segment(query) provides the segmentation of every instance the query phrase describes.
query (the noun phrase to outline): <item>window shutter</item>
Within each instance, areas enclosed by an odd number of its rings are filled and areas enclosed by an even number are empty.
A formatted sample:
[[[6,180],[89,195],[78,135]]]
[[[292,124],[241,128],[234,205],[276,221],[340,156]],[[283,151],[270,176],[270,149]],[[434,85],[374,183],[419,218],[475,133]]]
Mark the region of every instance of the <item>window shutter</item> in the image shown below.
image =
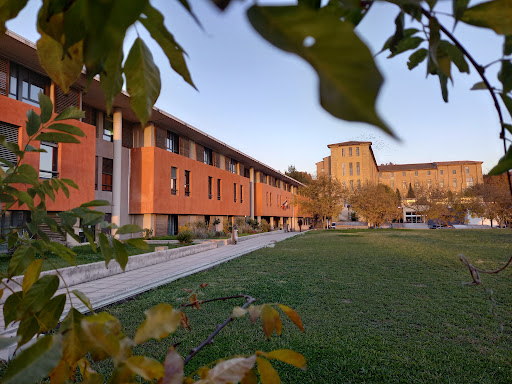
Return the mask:
[[[79,108],[80,106],[80,91],[75,88],[70,88],[69,92],[66,95],[59,86],[55,86],[55,113],[59,113],[71,106]]]
[[[132,125],[124,123],[123,121],[122,138],[122,146],[128,148],[132,148],[133,146],[133,130]]]
[[[6,136],[6,141],[18,144],[19,127],[9,124],[0,121],[0,135]],[[0,157],[5,159],[9,161],[14,164],[18,163],[17,162],[17,156],[12,152],[7,149],[0,144]]]
[[[196,160],[202,162],[204,162],[204,147],[201,145],[197,143],[196,144]]]
[[[217,152],[212,152],[212,156],[213,166],[220,168],[220,154],[216,153]]]
[[[184,156],[186,157],[190,157],[189,155],[190,147],[189,140],[183,137],[180,137],[179,140],[179,154]]]
[[[7,93],[7,88],[8,68],[8,61],[5,59],[0,57],[0,95],[2,95],[7,96],[8,92]]]
[[[167,131],[161,128],[155,126],[155,146],[162,149],[166,149],[166,147]]]

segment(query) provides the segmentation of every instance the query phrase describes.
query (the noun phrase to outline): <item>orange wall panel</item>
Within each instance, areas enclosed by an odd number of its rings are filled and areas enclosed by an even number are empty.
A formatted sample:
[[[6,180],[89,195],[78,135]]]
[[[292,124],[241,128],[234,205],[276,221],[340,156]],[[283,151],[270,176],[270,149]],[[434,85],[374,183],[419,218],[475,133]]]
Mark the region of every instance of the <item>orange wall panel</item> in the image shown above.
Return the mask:
[[[255,216],[263,216],[286,217],[293,217],[293,212],[297,218],[297,207],[293,208],[293,194],[280,188],[261,183],[255,183]],[[287,200],[288,202],[288,208],[283,210],[282,204]],[[281,204],[277,201],[278,196],[282,196],[280,200]],[[268,193],[268,206],[267,203],[267,191]],[[270,193],[272,200],[270,205]]]
[[[67,210],[78,206],[83,203],[94,199],[95,169],[95,127],[82,122],[72,120],[63,122],[78,127],[85,133],[86,137],[80,138],[81,144],[59,143],[58,164],[59,178],[67,178],[71,179],[78,185],[79,189],[69,188],[70,192],[69,200],[62,192],[58,194],[55,202],[47,199],[47,211],[58,211]],[[20,126],[18,144],[23,147],[28,143],[28,137],[25,130],[26,115],[29,109],[34,109],[36,113],[40,113],[39,108],[30,105],[4,96],[0,96],[0,120],[7,123]],[[31,165],[37,170],[39,170],[40,153],[28,153],[25,157],[22,162]],[[34,140],[31,144],[35,147],[39,149],[39,142]],[[26,209],[25,206],[20,209]]]

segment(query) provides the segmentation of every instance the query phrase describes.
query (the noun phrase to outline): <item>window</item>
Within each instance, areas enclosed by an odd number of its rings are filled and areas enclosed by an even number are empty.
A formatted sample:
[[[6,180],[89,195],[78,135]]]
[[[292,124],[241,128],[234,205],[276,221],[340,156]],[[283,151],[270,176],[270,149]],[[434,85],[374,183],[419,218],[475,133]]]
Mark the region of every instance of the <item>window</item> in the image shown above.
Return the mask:
[[[221,200],[221,179],[217,179],[217,200]]]
[[[440,175],[443,175],[444,171],[442,170],[440,170]]]
[[[266,192],[266,204],[268,207],[269,203],[269,192]]]
[[[171,195],[177,195],[177,168],[175,167],[171,167]]]
[[[113,167],[113,159],[103,158],[102,161],[102,191],[112,191],[112,187]]]
[[[474,185],[473,183],[473,179],[472,177],[468,177],[466,181],[467,187],[470,187]]]
[[[350,187],[350,189],[353,190],[354,189],[354,185],[353,180],[351,180],[349,181]]]
[[[212,199],[212,188],[213,178],[209,176],[208,179],[208,198],[211,199]]]
[[[240,203],[243,203],[243,185],[240,185]]]
[[[453,178],[453,183],[452,183],[454,188],[457,188],[457,179],[455,178]]]
[[[346,174],[346,165],[344,162],[342,165],[342,176],[345,176]]]
[[[454,170],[456,169],[452,170],[452,174],[456,174],[456,170]]]
[[[444,188],[444,179],[440,179],[440,187],[443,188]]]
[[[237,200],[237,185],[238,184],[234,183],[234,202],[238,201]]]
[[[349,163],[349,175],[352,176],[353,174],[353,163]]]
[[[358,161],[356,164],[356,174],[359,175],[360,175],[360,164]]]
[[[109,116],[105,114],[103,114],[104,118],[103,119],[103,140],[111,142],[113,141],[113,120],[112,116]]]
[[[270,201],[269,199],[270,203],[270,206],[272,206],[272,194],[270,191]]]
[[[403,174],[401,175],[406,176],[406,172],[405,171],[401,173]]]
[[[185,192],[185,196],[190,196],[190,171],[186,170],[185,171],[185,186],[184,184]]]
[[[407,182],[405,181],[403,181],[403,189],[407,189]]]
[[[45,89],[50,85],[50,81],[46,78],[26,68],[11,62],[9,66],[10,68],[9,91],[9,97],[15,99],[19,100],[34,106],[39,106],[38,96],[40,92],[45,93]]]
[[[341,150],[341,156],[344,157],[345,157],[345,150],[343,147]]]
[[[229,171],[236,174],[237,172],[237,166],[238,162],[236,160],[232,159],[230,159],[229,166]]]
[[[357,188],[361,188],[361,182],[359,178],[357,181]]]
[[[95,190],[98,190],[98,163],[99,159],[97,155],[95,158]]]
[[[359,147],[356,147],[356,156],[359,156]]]
[[[469,174],[469,167],[465,167],[465,170],[466,174]]]
[[[415,176],[418,176],[418,171],[415,171]]]
[[[416,180],[414,185],[416,189],[417,188],[419,187],[419,182],[420,181]]]
[[[394,177],[394,172],[391,172],[390,175],[390,177]]]
[[[349,147],[349,157],[353,156],[352,155],[352,147]]]
[[[427,182],[427,186],[430,188],[432,186],[431,181],[431,179],[428,179]]]
[[[42,141],[40,147],[42,149],[46,150],[46,152],[41,152],[40,155],[39,178],[44,179],[50,179],[58,176],[58,143],[46,142]]]
[[[427,175],[431,175],[431,171],[429,169],[427,172]]]
[[[203,161],[204,163],[209,165],[213,165],[213,154],[211,149],[206,147],[204,147],[204,157]]]
[[[175,153],[179,153],[179,136],[174,133],[170,131],[167,131],[166,146],[166,150]]]

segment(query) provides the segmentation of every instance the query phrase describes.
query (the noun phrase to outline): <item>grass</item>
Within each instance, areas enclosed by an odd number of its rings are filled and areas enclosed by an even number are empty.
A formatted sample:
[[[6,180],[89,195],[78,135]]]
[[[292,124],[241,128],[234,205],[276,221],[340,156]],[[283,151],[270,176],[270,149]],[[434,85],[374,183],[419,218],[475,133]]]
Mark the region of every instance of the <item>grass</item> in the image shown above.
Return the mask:
[[[71,249],[77,254],[75,258],[75,264],[78,265],[87,264],[101,261],[105,261],[100,253],[94,253],[90,245],[85,245],[81,246],[76,246]],[[71,266],[67,261],[56,255],[52,254],[43,263],[42,270],[52,270],[56,268],[62,268]],[[129,256],[131,256],[144,253],[153,252],[155,248],[162,245],[150,245],[150,250],[141,250],[127,244],[126,248]],[[7,254],[0,254],[0,272],[6,273],[8,269],[9,261],[11,257]],[[178,244],[168,244],[168,248],[175,248],[179,246]]]
[[[207,363],[229,356],[290,347],[303,354],[309,363],[306,372],[276,362],[283,383],[510,383],[512,379],[512,299],[511,268],[497,276],[487,275],[483,277],[487,287],[492,288],[495,314],[491,311],[491,302],[484,288],[461,284],[471,280],[467,271],[457,258],[461,252],[480,268],[496,268],[509,258],[512,248],[512,232],[508,230],[421,231],[395,230],[355,230],[316,231],[278,243],[273,249],[265,248],[211,270],[190,276],[105,310],[120,318],[128,335],[133,336],[137,327],[144,319],[143,311],[162,301],[178,306],[189,298],[184,288],[196,288],[205,281],[210,285],[198,293],[201,299],[244,293],[257,297],[258,303],[273,302],[284,303],[299,311],[307,331],[304,335],[285,318],[283,336],[265,342],[260,320],[253,327],[247,318],[236,320],[186,367],[188,374]],[[162,342],[150,341],[134,349],[134,354],[146,354],[162,361],[170,344],[179,343],[177,349],[183,355],[199,343],[242,302],[233,302],[205,304],[200,311],[186,309],[192,328],[191,334],[181,329]],[[103,374],[112,369],[108,362],[94,365]]]

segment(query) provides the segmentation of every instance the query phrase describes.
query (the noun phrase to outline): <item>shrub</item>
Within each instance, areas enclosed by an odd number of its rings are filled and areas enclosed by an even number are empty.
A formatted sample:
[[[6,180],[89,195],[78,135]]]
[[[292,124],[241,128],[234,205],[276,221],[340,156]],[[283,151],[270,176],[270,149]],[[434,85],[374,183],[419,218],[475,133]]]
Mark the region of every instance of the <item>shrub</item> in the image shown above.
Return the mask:
[[[153,229],[149,228],[144,228],[142,232],[142,237],[147,240],[151,238],[153,233]]]
[[[185,230],[186,231],[181,231],[177,236],[177,240],[178,240],[180,244],[184,245],[191,244],[193,239],[193,235],[191,231]]]
[[[261,222],[261,231],[264,232],[269,232],[271,230],[270,225],[265,219],[262,219]]]

